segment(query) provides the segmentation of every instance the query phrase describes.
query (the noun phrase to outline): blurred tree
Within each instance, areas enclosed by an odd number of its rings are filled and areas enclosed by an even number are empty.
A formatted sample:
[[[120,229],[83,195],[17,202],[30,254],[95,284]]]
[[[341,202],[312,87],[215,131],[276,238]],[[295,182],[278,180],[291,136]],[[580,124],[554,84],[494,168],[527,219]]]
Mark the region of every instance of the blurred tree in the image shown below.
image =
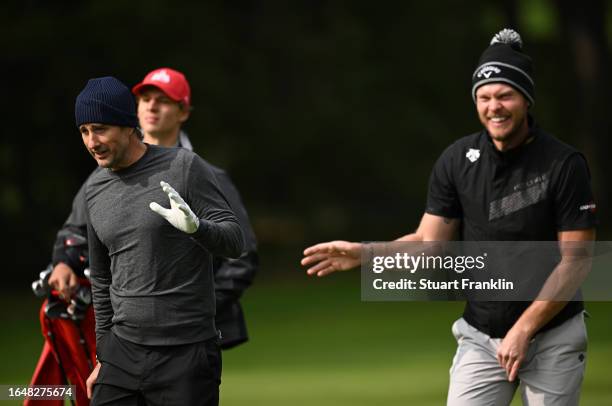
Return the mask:
[[[198,152],[212,163],[227,167],[241,191],[262,243],[264,262],[283,256],[284,267],[296,268],[300,249],[307,243],[329,238],[388,239],[414,228],[422,212],[429,173],[435,159],[450,142],[480,128],[470,96],[470,77],[479,56],[494,32],[505,26],[518,27],[537,66],[538,101],[535,114],[551,132],[583,149],[590,159],[601,208],[609,203],[604,175],[610,170],[607,105],[603,95],[610,89],[607,71],[610,50],[605,37],[605,15],[609,1],[578,3],[544,0],[474,1],[467,8],[465,2],[413,2],[241,0],[237,2],[148,0],[47,2],[31,0],[23,3],[7,2],[0,14],[0,45],[4,51],[5,95],[0,101],[0,109],[5,113],[0,144],[0,224],[12,241],[7,250],[9,277],[22,288],[48,260],[54,232],[68,214],[72,197],[95,164],[83,148],[73,122],[74,98],[88,78],[111,74],[133,86],[149,69],[168,65],[185,72],[192,85],[195,110],[186,127]]]
[[[598,236],[601,240],[610,237],[609,226],[612,217],[610,213],[612,189],[609,176],[610,164],[609,154],[612,149],[612,141],[610,135],[611,126],[610,101],[608,97],[610,93],[610,48],[607,37],[606,22],[608,1],[596,0],[589,2],[588,7],[578,2],[566,0],[557,0],[562,30],[562,40],[566,44],[572,57],[572,66],[575,80],[571,82],[576,95],[575,99],[565,98],[568,114],[563,117],[572,117],[569,124],[589,158],[599,211],[600,223],[604,226]],[[560,86],[568,86],[565,81]]]

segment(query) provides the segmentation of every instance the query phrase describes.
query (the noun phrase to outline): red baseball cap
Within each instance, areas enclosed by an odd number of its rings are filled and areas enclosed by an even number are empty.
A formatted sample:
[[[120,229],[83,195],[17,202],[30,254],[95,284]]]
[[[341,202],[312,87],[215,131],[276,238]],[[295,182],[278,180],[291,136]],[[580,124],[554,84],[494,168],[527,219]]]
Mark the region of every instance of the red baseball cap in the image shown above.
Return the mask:
[[[191,93],[189,84],[185,77],[181,72],[168,68],[159,68],[148,73],[143,80],[132,88],[132,93],[138,95],[143,87],[148,86],[153,86],[158,88],[164,92],[168,97],[175,101],[182,103],[186,106],[189,107],[191,103]]]

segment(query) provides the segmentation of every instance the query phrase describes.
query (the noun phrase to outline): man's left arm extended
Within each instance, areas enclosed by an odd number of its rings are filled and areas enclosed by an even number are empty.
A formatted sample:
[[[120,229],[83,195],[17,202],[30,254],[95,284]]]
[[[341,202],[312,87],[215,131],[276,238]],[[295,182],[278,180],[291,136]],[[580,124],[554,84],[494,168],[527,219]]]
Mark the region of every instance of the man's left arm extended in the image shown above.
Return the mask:
[[[536,300],[526,309],[503,339],[497,351],[497,358],[501,366],[506,370],[509,381],[514,381],[518,373],[520,366],[525,359],[530,341],[536,333],[566,306],[567,302],[578,290],[579,284],[584,278],[590,269],[590,250],[595,237],[595,229],[588,229],[584,230],[564,231],[557,233],[562,257],[560,262],[550,275],[539,296],[543,300]],[[586,255],[576,256],[575,252],[577,243]]]

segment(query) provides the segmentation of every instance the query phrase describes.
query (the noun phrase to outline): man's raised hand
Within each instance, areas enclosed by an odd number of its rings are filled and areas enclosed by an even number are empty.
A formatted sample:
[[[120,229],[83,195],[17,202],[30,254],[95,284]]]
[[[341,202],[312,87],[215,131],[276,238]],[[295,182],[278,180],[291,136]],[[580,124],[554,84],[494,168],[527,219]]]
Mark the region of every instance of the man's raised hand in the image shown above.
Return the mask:
[[[301,261],[301,265],[306,266],[311,266],[307,271],[308,275],[316,275],[320,277],[336,271],[345,271],[357,267],[361,262],[361,258],[362,244],[344,241],[334,241],[330,242],[322,243],[310,247],[304,250],[304,257]]]
[[[171,224],[176,228],[188,234],[192,234],[196,232],[199,226],[199,219],[183,199],[168,183],[161,181],[160,184],[163,190],[168,196],[170,203],[170,209],[167,209],[152,201],[149,205],[150,209],[162,216]]]

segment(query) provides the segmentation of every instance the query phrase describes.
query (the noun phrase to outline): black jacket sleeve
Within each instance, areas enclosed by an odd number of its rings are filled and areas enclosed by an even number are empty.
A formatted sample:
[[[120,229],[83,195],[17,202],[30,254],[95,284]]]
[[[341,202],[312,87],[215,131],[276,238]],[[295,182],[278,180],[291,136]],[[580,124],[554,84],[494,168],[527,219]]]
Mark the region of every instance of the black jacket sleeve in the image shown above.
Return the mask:
[[[53,247],[52,262],[54,266],[60,262],[67,263],[73,270],[78,271],[78,264],[74,264],[70,256],[66,251],[65,238],[75,235],[82,237],[87,237],[87,226],[86,203],[84,194],[85,182],[79,190],[73,200],[71,212],[62,227],[57,233],[55,242]]]
[[[214,256],[221,256],[233,258],[238,258],[243,250],[243,237],[241,228],[225,197],[221,191],[211,165],[195,154],[184,151],[190,161],[187,165],[188,169],[185,188],[186,202],[200,219],[199,229],[191,236],[194,240],[206,249]]]
[[[243,233],[244,241],[244,248],[241,256],[235,259],[223,257],[215,257],[214,264],[215,288],[217,308],[221,309],[241,297],[245,289],[250,286],[257,272],[259,263],[256,237],[249,220],[248,214],[237,189],[226,172],[221,169],[213,167],[214,172],[221,191],[226,198],[237,219]]]

